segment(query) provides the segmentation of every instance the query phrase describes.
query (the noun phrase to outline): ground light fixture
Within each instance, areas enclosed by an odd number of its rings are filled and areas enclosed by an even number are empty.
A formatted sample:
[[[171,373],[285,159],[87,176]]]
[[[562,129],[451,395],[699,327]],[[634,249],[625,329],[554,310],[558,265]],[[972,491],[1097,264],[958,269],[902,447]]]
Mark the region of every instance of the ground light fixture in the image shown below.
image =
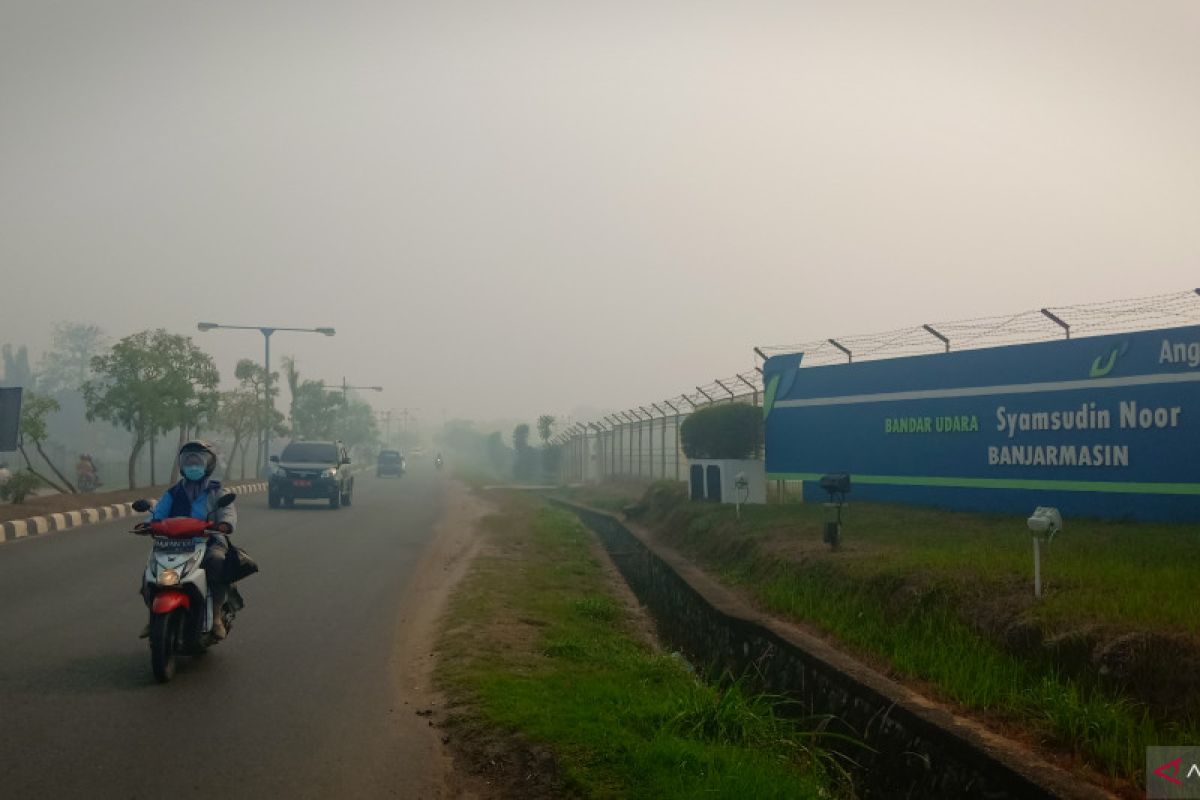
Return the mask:
[[[851,475],[844,473],[835,473],[822,476],[819,481],[820,487],[828,494],[829,500],[824,504],[827,509],[836,509],[836,519],[825,521],[823,539],[834,550],[839,549],[842,526],[842,510],[846,503],[846,495],[851,491]]]
[[[735,512],[737,517],[740,521],[740,506],[749,501],[750,487],[749,482],[744,472],[740,472],[736,475],[734,484],[736,495]]]
[[[1041,544],[1043,540],[1048,544],[1052,541],[1054,536],[1061,531],[1063,523],[1061,515],[1057,508],[1052,507],[1038,506],[1027,520],[1027,526],[1033,535],[1034,567],[1034,583],[1035,597],[1041,597],[1042,591],[1040,556]]]

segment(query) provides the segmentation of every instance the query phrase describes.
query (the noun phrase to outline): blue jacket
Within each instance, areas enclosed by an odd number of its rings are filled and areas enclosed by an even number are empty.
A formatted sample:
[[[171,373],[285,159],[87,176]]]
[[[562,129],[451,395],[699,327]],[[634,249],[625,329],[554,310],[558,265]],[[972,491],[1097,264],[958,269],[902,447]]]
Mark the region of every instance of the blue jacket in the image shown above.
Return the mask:
[[[227,493],[218,481],[210,480],[205,482],[203,489],[194,502],[188,500],[184,485],[186,480],[183,479],[166,491],[156,504],[149,519],[157,522],[172,517],[190,517],[196,519],[208,519],[211,514],[216,522],[229,524],[231,530],[236,528],[237,513],[233,503],[222,508],[217,508],[217,499]]]

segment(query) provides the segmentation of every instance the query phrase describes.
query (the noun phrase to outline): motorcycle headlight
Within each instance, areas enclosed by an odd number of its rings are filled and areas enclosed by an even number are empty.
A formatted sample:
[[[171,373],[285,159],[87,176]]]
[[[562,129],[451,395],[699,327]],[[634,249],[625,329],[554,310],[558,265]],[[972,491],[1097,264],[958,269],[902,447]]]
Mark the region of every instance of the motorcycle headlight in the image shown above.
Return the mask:
[[[158,584],[164,586],[173,586],[179,584],[179,574],[176,570],[170,569],[166,569],[161,571],[158,577]]]
[[[321,477],[326,478],[331,478],[336,476],[337,472],[336,468],[331,468],[321,471]]]

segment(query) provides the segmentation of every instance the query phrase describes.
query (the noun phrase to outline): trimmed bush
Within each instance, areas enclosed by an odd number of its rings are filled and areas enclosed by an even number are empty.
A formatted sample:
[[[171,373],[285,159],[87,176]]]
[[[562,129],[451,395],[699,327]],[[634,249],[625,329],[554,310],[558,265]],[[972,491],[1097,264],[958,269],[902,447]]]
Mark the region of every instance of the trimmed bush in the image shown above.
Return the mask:
[[[761,411],[758,407],[744,404],[725,404],[705,407],[689,415],[681,425],[680,434],[683,450],[689,459],[742,459],[750,457],[757,452],[761,438]]]
[[[25,500],[34,490],[43,485],[43,481],[38,476],[27,470],[23,470],[15,473],[0,489],[0,499],[8,500],[15,504],[22,504]]]

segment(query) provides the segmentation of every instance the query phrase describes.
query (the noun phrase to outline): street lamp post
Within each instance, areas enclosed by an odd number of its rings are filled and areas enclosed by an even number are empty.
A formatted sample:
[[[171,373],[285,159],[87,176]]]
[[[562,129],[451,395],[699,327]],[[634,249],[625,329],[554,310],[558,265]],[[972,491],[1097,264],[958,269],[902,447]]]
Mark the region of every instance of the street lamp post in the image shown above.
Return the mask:
[[[352,386],[348,385],[345,377],[343,377],[341,389],[342,389],[344,403],[348,401],[348,390],[366,390],[378,392],[382,392],[384,387],[378,386]]]
[[[331,327],[307,328],[228,325],[208,322],[200,322],[196,325],[199,331],[206,332],[215,329],[259,330],[263,335],[265,344],[264,360],[265,376],[265,397],[268,408],[268,418],[266,422],[264,433],[264,461],[262,467],[262,476],[270,475],[270,454],[272,421],[270,412],[274,411],[273,399],[271,395],[270,344],[270,336],[277,331],[306,332],[318,333],[331,337],[335,335],[335,329]]]
[[[343,395],[344,404],[348,402],[348,390],[366,390],[378,392],[382,392],[384,387],[378,386],[354,386],[348,385],[344,376],[340,386],[327,387],[324,381],[320,382],[322,387],[332,391],[336,391],[340,389]]]

